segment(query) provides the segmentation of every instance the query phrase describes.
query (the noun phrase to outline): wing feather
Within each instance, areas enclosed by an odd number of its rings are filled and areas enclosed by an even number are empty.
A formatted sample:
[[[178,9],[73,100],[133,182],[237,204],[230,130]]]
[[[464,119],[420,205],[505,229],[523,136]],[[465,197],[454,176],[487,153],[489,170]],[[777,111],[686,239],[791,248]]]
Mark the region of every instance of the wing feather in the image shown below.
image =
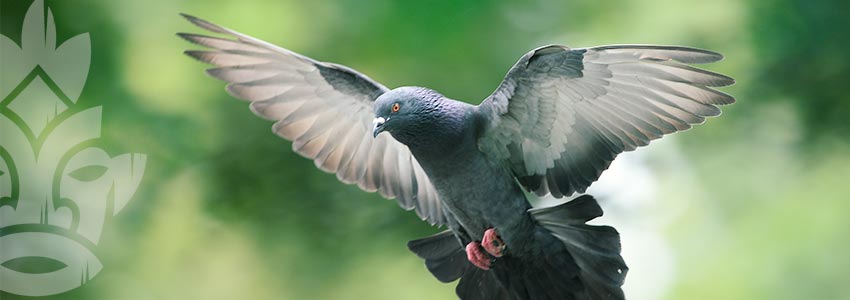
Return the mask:
[[[735,98],[712,88],[734,84],[733,78],[688,65],[715,62],[723,58],[720,54],[700,49],[672,46],[629,45],[571,49],[564,46],[553,45],[539,48],[527,53],[512,67],[499,87],[478,107],[487,122],[478,140],[479,149],[494,158],[505,161],[523,186],[539,195],[568,196],[575,192],[582,192],[601,175],[618,153],[633,150],[667,134],[684,130],[720,114],[719,106],[733,103]]]
[[[397,199],[400,206],[408,210],[415,210],[418,215],[432,224],[446,224],[441,204],[427,176],[405,146],[386,134],[373,138],[369,130],[373,116],[372,102],[388,88],[347,67],[329,63],[320,62],[254,38],[188,15],[183,15],[192,23],[202,28],[226,37],[217,37],[179,32],[180,37],[192,43],[209,48],[208,50],[187,50],[186,54],[200,61],[215,65],[206,72],[213,77],[228,82],[226,91],[235,97],[249,101],[251,111],[261,117],[275,122],[272,128],[275,133],[291,142],[294,151],[312,160],[319,169],[336,174],[338,179],[345,183],[354,184],[366,191],[377,191],[384,197]]]

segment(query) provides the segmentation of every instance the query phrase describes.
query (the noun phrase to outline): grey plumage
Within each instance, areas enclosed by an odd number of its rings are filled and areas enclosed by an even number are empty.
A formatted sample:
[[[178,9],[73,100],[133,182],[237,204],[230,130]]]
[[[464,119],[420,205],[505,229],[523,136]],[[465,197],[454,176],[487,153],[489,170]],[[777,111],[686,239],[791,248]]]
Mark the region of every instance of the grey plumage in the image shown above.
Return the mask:
[[[235,40],[185,33],[177,34],[186,40],[214,50],[187,50],[186,54],[196,59],[218,66],[207,71],[209,75],[228,82],[227,91],[234,97],[250,101],[250,110],[259,116],[274,121],[273,131],[280,136],[293,142],[293,151],[315,161],[317,167],[325,171],[336,173],[338,178],[345,183],[355,183],[362,189],[370,192],[377,191],[384,197],[397,199],[404,209],[414,209],[420,217],[432,224],[444,224],[445,220],[436,192],[416,160],[404,146],[388,136],[383,135],[375,139],[371,138],[372,104],[377,96],[389,90],[364,75],[340,65],[321,62],[188,15],[183,16],[201,28],[229,36]]]
[[[620,256],[620,246],[618,233],[612,227],[587,225],[585,223],[602,215],[602,211],[592,196],[584,195],[569,202],[553,207],[528,210],[533,218],[545,228],[549,229],[555,237],[567,244],[572,255],[555,256],[570,261],[559,264],[575,265],[574,271],[585,273],[583,283],[586,287],[575,294],[565,293],[551,299],[624,299],[621,287],[628,269]],[[461,279],[457,287],[457,294],[463,299],[487,300],[492,299],[514,299],[499,281],[499,277],[510,277],[502,269],[494,268],[492,272],[483,271],[468,263],[465,254],[451,230],[447,230],[429,237],[408,242],[408,248],[425,261],[426,267],[441,282],[450,282]],[[523,277],[538,281],[544,281],[541,274],[522,274]],[[557,291],[559,287],[572,287],[567,284],[561,283],[545,289]],[[539,298],[548,299],[544,296]]]
[[[477,107],[450,99],[432,90],[419,87],[388,88],[345,66],[321,62],[185,14],[193,24],[232,39],[182,33],[178,36],[213,50],[189,50],[185,54],[216,66],[207,73],[228,83],[227,91],[235,97],[250,101],[250,109],[257,115],[276,122],[272,130],[282,137],[293,141],[293,150],[315,161],[317,167],[336,174],[340,180],[397,200],[404,209],[414,209],[423,220],[450,228],[445,232],[409,243],[409,248],[423,259],[436,278],[444,282],[459,280],[456,293],[463,299],[624,299],[621,287],[628,270],[620,255],[619,234],[611,227],[584,224],[603,213],[594,199],[586,195],[556,207],[532,210],[521,189],[560,198],[586,189],[620,152],[633,150],[669,133],[683,130],[721,113],[717,106],[735,102],[732,97],[712,89],[734,83],[731,78],[687,65],[719,61],[722,57],[714,52],[684,47],[637,45],[608,46],[576,49],[555,45],[537,48],[521,57],[496,90]],[[478,269],[468,261],[463,246],[480,240],[488,228],[495,228],[507,247],[506,254],[493,260],[491,270]]]
[[[490,121],[479,140],[479,149],[494,158],[507,161],[522,184],[539,195],[568,196],[575,192],[583,192],[608,166],[617,154],[643,146],[665,134],[688,129],[694,124],[700,124],[708,117],[720,115],[717,105],[734,103],[734,98],[710,88],[729,85],[734,82],[731,78],[685,65],[689,63],[708,63],[722,59],[721,54],[693,48],[637,45],[607,46],[572,50],[563,46],[553,45],[538,48],[524,55],[510,71],[496,91],[481,104],[481,111]]]

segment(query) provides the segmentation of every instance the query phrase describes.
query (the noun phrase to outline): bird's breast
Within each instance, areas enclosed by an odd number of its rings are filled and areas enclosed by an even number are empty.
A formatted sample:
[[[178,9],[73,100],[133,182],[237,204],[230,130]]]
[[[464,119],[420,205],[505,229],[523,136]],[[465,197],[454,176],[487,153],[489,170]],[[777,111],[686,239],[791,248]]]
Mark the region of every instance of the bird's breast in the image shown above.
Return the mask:
[[[519,187],[514,180],[509,170],[500,162],[493,161],[486,157],[476,149],[465,155],[445,156],[441,161],[430,164],[423,164],[423,168],[428,174],[444,205],[456,218],[469,234],[480,237],[486,229],[493,227],[508,227],[527,218],[526,210],[530,207]]]

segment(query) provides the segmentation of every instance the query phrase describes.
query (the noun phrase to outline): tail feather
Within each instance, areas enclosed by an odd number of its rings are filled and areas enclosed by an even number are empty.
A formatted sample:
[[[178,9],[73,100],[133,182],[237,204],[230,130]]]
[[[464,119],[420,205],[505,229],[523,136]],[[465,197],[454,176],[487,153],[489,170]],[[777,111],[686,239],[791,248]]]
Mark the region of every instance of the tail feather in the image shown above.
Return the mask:
[[[617,231],[613,227],[588,225],[586,222],[602,215],[602,211],[593,196],[585,195],[558,206],[528,210],[539,225],[534,232],[534,253],[510,253],[495,260],[489,272],[479,269],[468,262],[464,248],[451,231],[445,231],[429,237],[408,242],[408,248],[425,260],[426,267],[441,282],[450,282],[460,279],[456,289],[457,296],[465,300],[506,299],[553,300],[623,300],[624,296],[621,288],[628,269],[620,255],[621,247]]]
[[[535,233],[535,238],[537,253],[527,253],[523,255],[507,255],[497,259],[494,264],[492,271],[507,290],[512,293],[513,299],[546,300],[579,300],[578,294],[585,289],[580,277],[580,268],[570,253],[566,252],[562,242],[555,238],[546,230],[539,228]]]
[[[446,283],[461,279],[456,288],[456,293],[462,300],[511,300],[510,294],[502,286],[492,272],[485,271],[475,267],[468,261],[463,247],[451,231],[448,230],[428,237],[408,242],[408,248],[425,261],[426,268],[440,281]]]
[[[580,270],[580,276],[586,287],[586,297],[581,299],[625,299],[621,287],[624,282],[628,269],[620,254],[621,246],[618,232],[610,226],[597,226],[584,224],[588,221],[602,215],[602,211],[598,204],[592,196],[584,195],[569,202],[557,206],[530,210],[533,217],[565,245],[566,249],[574,258]]]
[[[449,229],[442,232],[422,239],[414,240],[408,242],[408,248],[425,261],[426,268],[440,281],[446,283],[454,281],[462,276],[467,267],[472,265],[468,261],[463,247],[454,235]]]
[[[603,215],[603,211],[594,198],[589,195],[583,195],[570,201],[554,206],[530,209],[529,212],[539,222],[562,223],[577,225],[582,225],[587,222]]]
[[[509,300],[513,298],[506,288],[504,288],[496,277],[493,272],[481,270],[468,263],[467,269],[456,288],[456,293],[460,300]]]

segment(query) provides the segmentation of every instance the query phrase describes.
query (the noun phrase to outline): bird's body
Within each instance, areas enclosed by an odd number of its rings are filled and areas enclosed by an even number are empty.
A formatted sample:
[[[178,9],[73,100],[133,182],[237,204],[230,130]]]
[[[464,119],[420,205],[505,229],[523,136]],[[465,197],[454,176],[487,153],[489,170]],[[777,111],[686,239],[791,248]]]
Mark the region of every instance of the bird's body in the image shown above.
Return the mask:
[[[558,45],[539,47],[522,56],[495,91],[477,106],[447,98],[431,89],[416,87],[388,88],[345,66],[321,62],[217,25],[189,16],[184,16],[197,26],[235,39],[180,33],[184,39],[214,50],[185,52],[194,58],[218,66],[207,73],[228,82],[227,91],[238,98],[248,100],[253,113],[274,121],[273,132],[293,142],[293,150],[315,161],[318,168],[335,173],[340,180],[397,200],[403,208],[413,210],[430,224],[447,226],[450,230],[408,243],[409,249],[425,260],[425,265],[438,280],[448,282],[459,280],[456,290],[461,299],[548,299],[609,300],[624,299],[621,287],[628,270],[620,254],[619,234],[611,227],[585,224],[603,213],[594,199],[586,194],[558,206],[532,209],[523,190],[542,196],[564,197],[583,192],[621,152],[633,150],[667,134],[687,129],[721,113],[717,106],[734,102],[734,98],[711,88],[733,84],[733,79],[688,65],[718,61],[723,57],[715,52],[676,46],[626,45],[574,49]]]
[[[533,227],[533,222],[526,211],[531,207],[520,187],[508,168],[501,162],[492,159],[478,149],[477,140],[481,132],[483,120],[477,106],[446,98],[431,90],[419,87],[402,87],[388,92],[388,98],[396,98],[392,93],[418,94],[431,94],[437,98],[427,100],[437,102],[442,115],[452,119],[450,122],[430,122],[428,131],[442,134],[430,134],[430,139],[422,139],[421,135],[411,136],[409,140],[404,137],[399,137],[400,142],[405,143],[430,179],[449,218],[449,226],[458,237],[467,242],[480,239],[488,228],[509,229],[501,232],[526,231],[521,234],[502,234],[507,243],[518,247],[527,242],[524,234]]]
[[[530,206],[524,195],[507,168],[500,162],[494,161],[480,152],[473,143],[458,141],[444,141],[448,144],[455,142],[459,144],[457,151],[447,153],[443,156],[427,163],[421,163],[423,168],[430,178],[438,178],[432,182],[448,212],[470,237],[481,237],[487,229],[494,227],[511,228],[518,228],[526,223],[530,222],[525,213],[515,213],[526,211]],[[422,160],[416,150],[412,150],[417,159]]]
[[[426,115],[425,119],[404,119],[405,131],[399,132],[391,128],[382,128],[394,120],[390,115],[376,129],[392,132],[395,139],[407,146],[430,180],[436,192],[450,231],[459,245],[467,245],[466,255],[477,267],[490,272],[476,282],[480,289],[458,289],[458,294],[465,299],[491,299],[502,297],[520,299],[591,299],[574,295],[570,289],[582,289],[575,261],[558,238],[536,221],[530,212],[531,206],[509,166],[482,151],[478,142],[487,125],[487,117],[480,107],[447,98],[431,89],[419,87],[400,87],[387,92],[376,99],[376,114],[381,115],[382,108],[399,103],[406,107],[415,106],[418,118]],[[445,281],[455,280],[454,276],[481,272],[456,257],[463,253],[449,242],[448,255],[438,258],[450,261],[434,263],[442,268],[454,268]],[[507,247],[504,253],[490,255],[479,249],[493,249],[483,246],[488,231],[499,234],[497,239]],[[420,251],[416,241],[411,241],[411,249],[427,259],[433,249]],[[551,296],[543,289],[525,289],[532,283],[550,287]],[[497,295],[477,294],[481,289],[493,291]],[[443,243],[439,241],[434,243],[423,243],[426,249]],[[606,291],[606,295],[616,300],[616,290],[613,294]],[[437,275],[442,271],[431,269]],[[625,271],[625,265],[617,267]],[[549,260],[540,257],[558,258]],[[511,285],[522,287],[511,289]],[[551,268],[564,270],[547,270]]]
[[[523,228],[530,228],[531,219],[526,212],[531,207],[508,169],[498,162],[492,160],[476,149],[472,151],[466,151],[452,155],[448,155],[440,162],[423,164],[423,168],[430,178],[440,178],[432,181],[447,212],[460,228],[452,228],[456,234],[463,236],[465,241],[480,240],[486,230],[490,228],[519,230]],[[512,237],[502,234],[508,244],[517,245]]]

